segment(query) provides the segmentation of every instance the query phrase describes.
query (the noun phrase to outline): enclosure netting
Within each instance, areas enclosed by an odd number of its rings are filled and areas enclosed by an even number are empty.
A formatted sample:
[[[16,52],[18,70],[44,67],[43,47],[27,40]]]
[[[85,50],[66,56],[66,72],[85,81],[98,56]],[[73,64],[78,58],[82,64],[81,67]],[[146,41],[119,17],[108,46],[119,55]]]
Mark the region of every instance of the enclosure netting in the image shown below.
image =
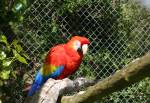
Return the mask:
[[[71,78],[82,77],[102,79],[107,77],[111,75],[128,64],[128,63],[150,51],[150,10],[143,5],[140,1],[128,0],[55,0],[35,0],[31,6],[26,10],[24,14],[25,18],[24,22],[18,27],[20,31],[18,36],[21,40],[25,51],[32,59],[31,63],[27,67],[31,69],[38,68],[42,62],[44,56],[49,49],[51,47],[57,44],[66,42],[71,37],[74,35],[80,35],[85,36],[90,39],[91,42],[88,53],[84,59],[80,68]],[[133,85],[119,92],[116,92],[109,96],[103,99],[102,103],[146,103],[150,102],[150,88],[149,77],[139,83]]]

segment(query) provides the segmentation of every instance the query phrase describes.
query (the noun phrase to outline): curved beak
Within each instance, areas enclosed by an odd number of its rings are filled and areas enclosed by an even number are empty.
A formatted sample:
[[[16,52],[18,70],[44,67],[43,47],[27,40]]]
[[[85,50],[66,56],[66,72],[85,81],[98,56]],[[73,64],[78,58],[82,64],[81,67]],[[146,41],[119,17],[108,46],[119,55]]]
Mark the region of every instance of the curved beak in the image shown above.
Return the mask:
[[[84,44],[82,46],[82,50],[84,56],[87,52],[88,50],[88,44]]]

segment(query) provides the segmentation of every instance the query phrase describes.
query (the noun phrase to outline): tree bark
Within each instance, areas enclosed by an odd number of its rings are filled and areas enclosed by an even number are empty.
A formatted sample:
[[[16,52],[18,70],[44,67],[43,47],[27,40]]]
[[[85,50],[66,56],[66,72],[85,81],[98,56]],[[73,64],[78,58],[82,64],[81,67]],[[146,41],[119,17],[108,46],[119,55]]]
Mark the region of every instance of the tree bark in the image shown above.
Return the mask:
[[[50,78],[43,86],[38,92],[37,90],[37,93],[31,97],[27,97],[25,101],[25,103],[57,103],[55,102],[60,101],[60,97],[59,99],[57,98],[61,95],[67,94],[71,92],[79,91],[82,87],[86,87],[94,84],[97,82],[94,80],[89,80],[85,78],[77,78],[77,79],[73,81],[67,78],[66,78],[62,80],[55,80]]]
[[[112,93],[123,89],[124,88],[129,86],[137,82],[138,82],[146,77],[150,77],[150,53],[147,53],[146,55],[142,57],[135,60],[127,65],[127,66],[120,70],[116,71],[116,73],[100,81],[93,86],[88,87],[86,90],[87,91],[80,92],[71,96],[63,96],[61,97],[59,102],[64,103],[91,103],[95,101],[96,100],[100,100],[101,98],[106,96]],[[75,84],[73,87],[73,82],[70,86],[71,80],[68,81],[64,83],[66,83],[68,82],[64,88],[63,86],[60,90],[56,89],[54,90],[50,89],[55,93],[59,95],[56,96],[60,95],[63,95],[68,90],[65,88],[69,87],[73,89],[74,88],[76,88]],[[52,98],[52,95],[51,96],[46,94],[41,94],[42,96],[42,100],[46,100],[48,98]],[[55,99],[55,102],[49,102],[51,101],[43,102],[41,101],[37,102],[33,101],[29,103],[55,103],[56,101]],[[41,100],[41,96],[39,97],[38,95],[38,97],[36,100]],[[31,97],[32,101],[33,99],[35,100],[35,96]],[[40,94],[40,92],[37,92],[36,95]],[[83,82],[82,86],[84,83],[88,83],[87,82]],[[64,80],[60,80],[58,81],[62,81]],[[79,87],[82,85],[78,85]],[[50,82],[49,80],[47,83]],[[43,91],[42,88],[41,91]],[[53,80],[56,81],[58,80]],[[52,92],[50,93],[52,94]]]

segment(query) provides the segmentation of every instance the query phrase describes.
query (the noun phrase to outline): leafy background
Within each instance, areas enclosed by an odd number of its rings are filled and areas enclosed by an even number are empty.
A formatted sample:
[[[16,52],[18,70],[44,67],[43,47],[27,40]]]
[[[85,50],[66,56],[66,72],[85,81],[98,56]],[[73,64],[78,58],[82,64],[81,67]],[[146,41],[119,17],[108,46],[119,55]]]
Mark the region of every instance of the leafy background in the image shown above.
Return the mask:
[[[1,74],[0,79],[0,98],[3,103],[22,103],[26,97],[26,93],[21,91],[30,83],[31,83],[37,70],[39,69],[42,64],[43,59],[45,55],[49,48],[57,44],[66,42],[71,36],[76,35],[81,35],[85,36],[89,38],[91,42],[88,55],[87,54],[79,70],[79,71],[69,78],[75,79],[74,78],[82,76],[89,78],[93,78],[102,79],[111,75],[115,72],[128,64],[128,63],[150,51],[150,14],[149,9],[143,6],[139,2],[132,0],[55,0],[29,0],[0,0],[0,32],[1,36],[0,43],[1,48],[0,51],[0,65],[1,69],[0,74]],[[103,99],[102,103],[149,103],[150,99],[150,91],[149,78],[146,79],[119,92],[114,93],[111,95]]]

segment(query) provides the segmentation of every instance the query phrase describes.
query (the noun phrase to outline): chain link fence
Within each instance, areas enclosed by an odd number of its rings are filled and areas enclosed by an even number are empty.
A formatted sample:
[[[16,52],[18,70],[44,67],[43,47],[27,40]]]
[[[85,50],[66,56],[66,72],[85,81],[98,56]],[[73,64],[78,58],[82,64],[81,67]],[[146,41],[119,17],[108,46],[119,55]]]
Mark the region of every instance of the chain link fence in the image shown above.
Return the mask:
[[[56,0],[58,1],[50,0],[35,0],[33,4],[28,8],[24,14],[25,18],[24,22],[19,26],[18,37],[22,41],[25,52],[32,58],[32,61],[29,63],[28,68],[34,70],[40,66],[43,60],[44,56],[49,49],[51,47],[57,44],[66,42],[71,36],[76,35],[80,35],[85,36],[90,39],[91,42],[88,55],[84,59],[83,63],[77,73],[76,73],[70,78],[74,78],[82,76],[89,78],[93,78],[102,79],[107,77],[123,67],[136,58],[141,56],[150,51],[150,13],[148,9],[144,5],[144,3],[139,0],[136,1],[132,0]],[[110,96],[103,99],[102,103],[146,103],[150,102],[150,90],[149,77],[139,83],[134,85],[119,92],[114,93]]]

